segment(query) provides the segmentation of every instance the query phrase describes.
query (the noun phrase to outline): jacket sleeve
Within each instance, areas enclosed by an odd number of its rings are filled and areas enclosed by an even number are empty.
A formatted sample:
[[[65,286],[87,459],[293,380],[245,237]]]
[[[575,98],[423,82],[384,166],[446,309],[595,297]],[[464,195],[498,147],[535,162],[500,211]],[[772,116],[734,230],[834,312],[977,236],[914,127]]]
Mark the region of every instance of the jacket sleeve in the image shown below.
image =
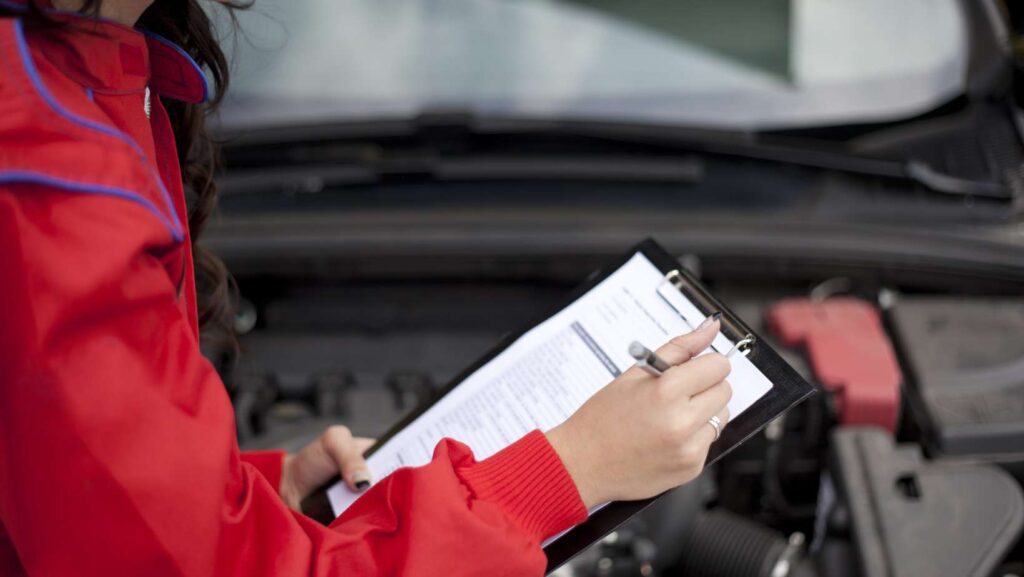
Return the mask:
[[[276,486],[241,456],[235,440],[232,408],[217,374],[200,354],[197,342],[177,303],[175,286],[160,261],[169,244],[167,232],[144,207],[118,199],[25,185],[0,185],[0,297],[3,314],[0,358],[0,516],[24,568],[32,575],[263,576],[486,575],[541,575],[545,562],[539,541],[585,518],[586,512],[563,465],[542,434],[536,431],[490,459],[476,463],[466,447],[448,440],[438,446],[430,465],[399,471],[381,481],[328,528],[288,509],[278,497]]]
[[[280,484],[282,476],[285,452],[277,450],[267,450],[265,451],[246,451],[241,453],[241,460],[245,463],[254,467],[268,482],[275,490],[280,491]]]

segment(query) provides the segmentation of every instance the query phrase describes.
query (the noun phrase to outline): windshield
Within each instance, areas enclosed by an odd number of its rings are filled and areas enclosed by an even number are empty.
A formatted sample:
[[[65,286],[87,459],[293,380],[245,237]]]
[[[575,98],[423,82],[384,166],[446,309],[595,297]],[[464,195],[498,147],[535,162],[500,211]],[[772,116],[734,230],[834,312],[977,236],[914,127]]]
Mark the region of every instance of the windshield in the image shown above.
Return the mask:
[[[539,0],[258,0],[253,8],[238,15],[242,32],[234,41],[234,83],[221,117],[227,127],[305,124],[409,117],[421,112],[452,109],[484,115],[553,119],[653,123],[747,130],[890,121],[926,112],[963,92],[969,49],[963,16],[957,0]]]

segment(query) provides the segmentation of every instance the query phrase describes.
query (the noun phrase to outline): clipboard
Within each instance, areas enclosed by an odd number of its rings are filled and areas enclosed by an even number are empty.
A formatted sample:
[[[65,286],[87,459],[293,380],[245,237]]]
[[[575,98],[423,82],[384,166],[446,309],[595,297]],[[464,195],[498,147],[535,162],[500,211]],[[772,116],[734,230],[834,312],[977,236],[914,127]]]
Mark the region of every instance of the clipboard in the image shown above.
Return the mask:
[[[672,256],[653,239],[646,239],[607,268],[593,274],[582,284],[571,291],[564,301],[535,322],[504,338],[494,347],[440,390],[431,401],[422,405],[391,428],[367,452],[368,456],[424,413],[427,409],[510,346],[531,329],[568,306],[624,265],[638,253],[642,253],[665,277],[662,286],[670,286],[681,293],[706,316],[715,311],[722,312],[721,331],[747,359],[771,381],[772,389],[732,420],[722,430],[720,438],[711,446],[705,466],[714,463],[765,427],[768,423],[812,394],[815,389],[791,367],[753,331],[727,307],[716,298]],[[544,547],[548,562],[546,573],[550,573],[657,500],[664,494],[640,501],[613,502],[596,511],[584,522],[572,528]],[[326,525],[334,520],[335,516],[325,489],[339,481],[339,476],[301,502],[302,513]],[[675,308],[669,300],[662,297],[670,307]]]

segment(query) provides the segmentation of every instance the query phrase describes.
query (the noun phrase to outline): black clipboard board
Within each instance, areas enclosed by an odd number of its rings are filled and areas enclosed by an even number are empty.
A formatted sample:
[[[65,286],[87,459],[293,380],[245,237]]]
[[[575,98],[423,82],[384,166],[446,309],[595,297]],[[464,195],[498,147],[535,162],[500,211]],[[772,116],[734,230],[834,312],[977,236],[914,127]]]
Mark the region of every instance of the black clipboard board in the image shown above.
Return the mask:
[[[575,301],[625,264],[639,251],[665,275],[665,281],[680,291],[705,315],[718,311],[722,312],[722,332],[735,344],[743,343],[741,351],[773,384],[772,389],[728,424],[710,450],[706,465],[714,463],[766,426],[771,421],[812,394],[815,389],[808,383],[755,333],[727,307],[712,295],[662,247],[652,239],[647,239],[610,266],[592,275],[582,284],[569,293],[564,301],[541,318],[502,340],[486,354],[458,375],[432,399],[404,418],[379,438],[377,443],[367,451],[369,455],[417,418],[431,406],[503,351],[536,325],[543,322]],[[610,503],[590,516],[587,521],[572,528],[544,548],[548,561],[546,573],[550,573],[660,498],[663,494],[646,500]],[[304,514],[326,525],[336,518],[326,495],[326,488],[341,480],[339,476],[302,502],[301,507]]]

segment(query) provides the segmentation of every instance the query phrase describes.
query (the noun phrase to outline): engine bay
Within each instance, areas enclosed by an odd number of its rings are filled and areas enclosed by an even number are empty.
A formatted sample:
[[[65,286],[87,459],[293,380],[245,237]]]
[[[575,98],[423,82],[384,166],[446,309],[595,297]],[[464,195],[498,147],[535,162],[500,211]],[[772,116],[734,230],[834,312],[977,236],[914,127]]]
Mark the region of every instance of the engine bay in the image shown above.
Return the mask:
[[[742,266],[738,260],[679,253],[682,264],[701,276],[715,294],[766,339],[820,391],[689,483],[665,496],[555,573],[568,576],[669,575],[743,576],[828,575],[1024,575],[1024,489],[1024,299],[1006,279],[979,279],[974,284],[957,275],[910,280],[882,267],[853,266],[844,271],[759,258],[760,267]],[[363,436],[378,436],[497,342],[502,335],[540,317],[601,262],[594,256],[553,255],[521,261],[509,257],[500,269],[470,257],[442,259],[448,266],[346,266],[342,275],[333,268],[268,266],[265,273],[250,259],[238,277],[242,298],[236,330],[242,334],[239,361],[220,366],[234,401],[242,448],[298,448],[337,421]]]

